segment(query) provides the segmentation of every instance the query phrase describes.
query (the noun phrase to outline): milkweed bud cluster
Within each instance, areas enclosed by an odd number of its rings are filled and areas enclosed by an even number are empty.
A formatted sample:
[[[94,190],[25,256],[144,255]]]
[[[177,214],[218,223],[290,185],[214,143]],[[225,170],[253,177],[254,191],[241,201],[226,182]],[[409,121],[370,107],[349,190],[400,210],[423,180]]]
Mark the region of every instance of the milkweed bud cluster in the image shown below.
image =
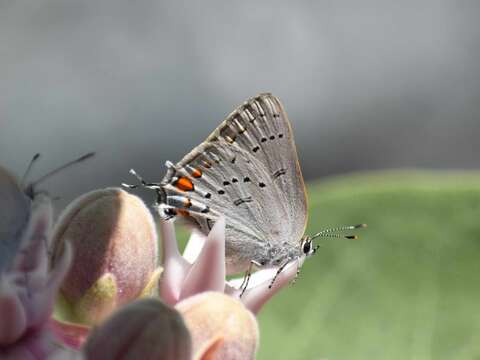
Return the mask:
[[[8,172],[0,168],[0,290],[0,358],[17,358],[35,346],[33,353],[38,359],[59,358],[95,359],[117,357],[208,360],[217,359],[254,359],[258,346],[258,328],[255,316],[235,294],[223,294],[224,289],[232,289],[225,281],[225,220],[221,217],[209,235],[199,240],[198,256],[190,262],[183,258],[178,251],[172,224],[161,223],[164,264],[170,275],[161,277],[163,268],[159,266],[158,241],[156,225],[151,213],[140,198],[119,188],[110,188],[94,190],[79,197],[63,210],[53,226],[53,211],[49,197],[39,192],[29,196]],[[162,299],[160,289],[162,284],[179,296]],[[166,244],[170,244],[170,252],[166,251]],[[183,269],[180,275],[175,268]]]

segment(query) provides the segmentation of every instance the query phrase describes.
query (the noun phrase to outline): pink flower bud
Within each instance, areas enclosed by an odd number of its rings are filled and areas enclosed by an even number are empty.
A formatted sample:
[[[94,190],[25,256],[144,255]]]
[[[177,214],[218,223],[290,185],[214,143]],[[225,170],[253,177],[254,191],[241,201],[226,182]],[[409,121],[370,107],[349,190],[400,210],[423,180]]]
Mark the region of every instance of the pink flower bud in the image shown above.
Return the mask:
[[[196,353],[202,350],[207,344],[212,342],[212,339],[218,339],[216,344],[214,354],[210,357],[213,359],[227,359],[231,360],[240,359],[254,359],[257,350],[259,337],[258,326],[254,315],[237,299],[218,292],[206,292],[187,298],[176,305],[176,309],[182,314],[192,337],[193,348]]]
[[[154,298],[139,300],[122,308],[98,328],[94,328],[83,349],[86,359],[152,359],[177,360],[191,360],[192,351],[190,334],[181,316],[177,311]]]
[[[157,237],[155,225],[150,212],[139,198],[118,188],[107,188],[86,193],[71,203],[61,215],[54,229],[52,242],[53,246],[52,264],[54,265],[62,251],[65,241],[70,241],[74,249],[74,258],[72,266],[61,288],[61,294],[65,303],[71,307],[71,318],[63,319],[88,324],[98,324],[117,307],[130,302],[142,295],[150,292],[152,284],[157,284],[159,273],[157,266]]]

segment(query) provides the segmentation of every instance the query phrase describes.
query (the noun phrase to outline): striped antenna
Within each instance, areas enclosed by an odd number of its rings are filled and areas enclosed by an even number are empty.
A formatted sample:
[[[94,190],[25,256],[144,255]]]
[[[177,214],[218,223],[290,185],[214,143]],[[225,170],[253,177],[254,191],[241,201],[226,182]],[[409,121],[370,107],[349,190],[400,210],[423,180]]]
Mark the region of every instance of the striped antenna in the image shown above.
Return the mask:
[[[57,173],[77,163],[81,162],[90,158],[96,154],[94,152],[90,152],[53,170],[44,175],[35,181],[25,186],[25,182],[32,168],[34,163],[40,158],[40,153],[35,154],[30,162],[24,175],[21,182],[25,195],[32,199],[35,197],[35,187],[40,183]]]
[[[61,171],[73,165],[84,161],[94,156],[96,152],[91,152],[86,154],[59,167],[49,172],[30,184],[29,187],[34,187],[48,178]],[[38,159],[39,154],[36,154],[33,158],[31,164],[34,160]],[[31,167],[30,165],[29,168]]]
[[[323,230],[313,235],[310,239],[312,240],[319,237],[344,238],[351,239],[357,239],[359,238],[355,235],[344,235],[336,234],[336,232],[346,231],[351,230],[363,228],[367,228],[367,224],[358,224],[356,225],[352,225],[339,227],[328,229]]]

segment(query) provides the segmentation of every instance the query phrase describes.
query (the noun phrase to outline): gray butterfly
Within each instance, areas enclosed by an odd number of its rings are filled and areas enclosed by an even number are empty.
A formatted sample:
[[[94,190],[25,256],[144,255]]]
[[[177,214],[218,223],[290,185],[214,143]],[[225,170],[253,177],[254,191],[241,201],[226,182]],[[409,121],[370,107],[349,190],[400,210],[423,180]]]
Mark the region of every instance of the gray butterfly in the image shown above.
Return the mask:
[[[65,164],[49,172],[33,182],[26,184],[26,180],[34,163],[39,159],[40,155],[37,153],[32,159],[20,183],[5,169],[0,166],[0,200],[2,215],[0,218],[0,272],[5,270],[10,264],[19,249],[24,233],[31,216],[32,208],[35,204],[37,197],[41,192],[36,190],[36,186],[51,176],[68,167],[92,157],[95,153],[89,153]]]
[[[315,253],[316,249],[312,243],[313,238],[320,236],[336,236],[332,231],[353,229],[361,226],[351,226],[323,231],[311,237],[304,235],[307,219],[307,206],[306,191],[298,159],[291,127],[282,105],[278,99],[267,92],[250,99],[231,113],[213,132],[205,141],[195,148],[176,164],[166,161],[167,173],[160,183],[146,183],[132,170],[145,187],[156,189],[158,197],[156,207],[161,218],[168,219],[181,216],[207,234],[220,215],[226,216],[226,263],[227,275],[247,271],[248,277],[253,264],[258,268],[278,267],[277,276],[290,261]],[[125,185],[132,188],[137,185]]]

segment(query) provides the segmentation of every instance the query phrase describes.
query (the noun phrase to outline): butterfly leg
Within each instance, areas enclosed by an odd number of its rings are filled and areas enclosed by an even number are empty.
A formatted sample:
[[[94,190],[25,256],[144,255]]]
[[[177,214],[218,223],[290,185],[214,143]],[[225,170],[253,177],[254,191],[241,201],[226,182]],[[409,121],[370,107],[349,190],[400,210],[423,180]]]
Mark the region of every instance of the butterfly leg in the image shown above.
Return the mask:
[[[253,267],[253,265],[257,266],[261,266],[259,263],[254,260],[252,260],[251,259],[250,264],[246,272],[245,273],[244,278],[240,287],[241,291],[240,296],[238,297],[242,297],[244,293],[247,288],[251,275]]]
[[[301,267],[299,262],[297,262],[297,270],[295,276],[290,282],[291,285],[295,284],[296,281],[299,276],[300,270],[301,272]],[[319,245],[317,245],[316,249],[317,249]]]
[[[299,275],[301,269],[299,265],[297,263],[297,270],[294,278],[290,281],[290,285],[294,285]]]
[[[270,284],[269,285],[269,290],[272,287],[278,276],[288,264],[289,264],[290,260],[280,266],[277,271]]]

